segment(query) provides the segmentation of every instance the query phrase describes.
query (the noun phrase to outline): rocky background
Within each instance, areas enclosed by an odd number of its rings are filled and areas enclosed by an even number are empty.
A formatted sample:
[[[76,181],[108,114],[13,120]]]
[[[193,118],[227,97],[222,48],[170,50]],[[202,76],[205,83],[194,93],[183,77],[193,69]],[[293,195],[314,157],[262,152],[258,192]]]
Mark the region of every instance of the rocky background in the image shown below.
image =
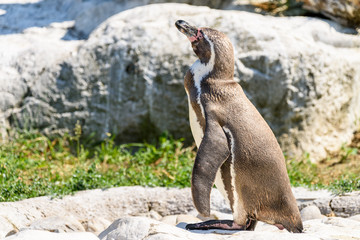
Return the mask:
[[[77,121],[83,126],[84,137],[91,136],[100,141],[109,132],[116,136],[119,141],[126,142],[147,139],[167,130],[177,138],[183,137],[192,142],[187,116],[187,102],[183,84],[184,73],[196,59],[188,42],[174,27],[176,19],[184,19],[195,25],[213,27],[226,33],[234,44],[236,61],[235,78],[272,128],[284,151],[291,156],[300,156],[307,151],[313,160],[319,160],[351,140],[354,131],[359,127],[360,109],[360,38],[354,29],[345,27],[329,20],[307,17],[272,17],[240,11],[211,9],[207,7],[173,3],[145,5],[164,1],[153,0],[137,1],[61,0],[23,1],[0,4],[0,121],[2,138],[6,138],[7,129],[16,127],[39,129],[48,134],[61,134],[72,131]],[[206,1],[209,7],[225,9],[237,9],[237,1]],[[204,2],[195,0],[182,2],[198,5]]]

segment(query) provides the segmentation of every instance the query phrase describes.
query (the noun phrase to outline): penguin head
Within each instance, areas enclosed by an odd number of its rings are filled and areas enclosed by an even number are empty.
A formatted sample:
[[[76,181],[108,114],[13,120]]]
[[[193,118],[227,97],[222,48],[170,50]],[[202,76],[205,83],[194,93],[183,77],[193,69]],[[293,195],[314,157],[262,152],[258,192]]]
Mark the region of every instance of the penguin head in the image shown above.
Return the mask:
[[[191,43],[193,50],[198,57],[202,64],[207,64],[212,58],[215,61],[214,70],[221,70],[217,71],[218,77],[227,78],[232,78],[234,71],[234,53],[232,44],[228,37],[223,33],[217,30],[209,28],[199,28],[192,26],[184,20],[178,20],[175,24],[179,31],[187,37]]]

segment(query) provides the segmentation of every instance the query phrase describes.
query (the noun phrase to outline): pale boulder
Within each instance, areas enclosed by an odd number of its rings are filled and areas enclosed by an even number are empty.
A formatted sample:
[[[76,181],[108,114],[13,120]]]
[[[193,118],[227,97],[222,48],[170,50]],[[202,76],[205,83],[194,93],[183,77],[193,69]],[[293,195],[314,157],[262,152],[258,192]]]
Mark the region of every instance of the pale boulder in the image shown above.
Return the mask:
[[[315,219],[319,219],[323,218],[323,214],[322,216],[320,210],[317,206],[313,205],[310,206],[306,207],[300,211],[302,221],[305,221]]]
[[[143,239],[148,235],[151,225],[155,221],[148,218],[138,217],[130,217],[126,218],[119,219],[115,221],[105,230],[99,234],[99,238],[102,240],[124,239],[131,240]]]
[[[336,214],[336,216],[345,217],[349,217],[351,216],[360,214],[360,191],[356,192],[349,193],[344,196],[339,196],[335,197],[331,200],[330,205],[332,209]]]
[[[59,217],[61,216],[51,216],[53,217],[48,217],[40,219],[35,221],[30,225],[29,229],[34,230],[46,230],[46,231],[59,233],[66,232],[84,232],[85,230],[81,223],[73,216]]]
[[[352,27],[360,28],[360,2],[356,0],[351,1],[347,0],[325,0],[327,1],[319,0],[301,0],[304,4],[303,8],[310,10],[314,12],[320,13],[344,25]]]

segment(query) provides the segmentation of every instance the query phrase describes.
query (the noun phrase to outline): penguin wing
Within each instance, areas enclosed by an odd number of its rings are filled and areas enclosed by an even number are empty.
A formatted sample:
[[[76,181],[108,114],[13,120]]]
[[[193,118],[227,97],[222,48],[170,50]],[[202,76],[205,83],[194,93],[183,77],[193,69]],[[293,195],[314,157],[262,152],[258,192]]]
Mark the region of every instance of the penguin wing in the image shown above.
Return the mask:
[[[226,136],[222,128],[217,121],[209,119],[206,122],[206,126],[204,136],[197,152],[192,174],[192,182],[191,187],[192,195],[195,207],[203,216],[210,216],[210,195],[215,179],[217,171],[230,155],[230,152]]]

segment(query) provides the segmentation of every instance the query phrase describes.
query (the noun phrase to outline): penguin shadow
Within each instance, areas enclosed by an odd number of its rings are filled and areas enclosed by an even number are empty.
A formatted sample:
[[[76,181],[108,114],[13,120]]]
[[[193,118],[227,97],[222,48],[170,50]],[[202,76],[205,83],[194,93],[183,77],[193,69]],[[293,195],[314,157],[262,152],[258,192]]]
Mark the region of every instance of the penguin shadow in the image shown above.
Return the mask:
[[[227,235],[231,235],[235,233],[241,232],[242,231],[236,230],[229,230],[217,229],[199,230],[190,230],[186,229],[186,225],[190,223],[183,222],[181,222],[177,224],[176,227],[183,229],[192,233],[203,234],[216,234]]]

